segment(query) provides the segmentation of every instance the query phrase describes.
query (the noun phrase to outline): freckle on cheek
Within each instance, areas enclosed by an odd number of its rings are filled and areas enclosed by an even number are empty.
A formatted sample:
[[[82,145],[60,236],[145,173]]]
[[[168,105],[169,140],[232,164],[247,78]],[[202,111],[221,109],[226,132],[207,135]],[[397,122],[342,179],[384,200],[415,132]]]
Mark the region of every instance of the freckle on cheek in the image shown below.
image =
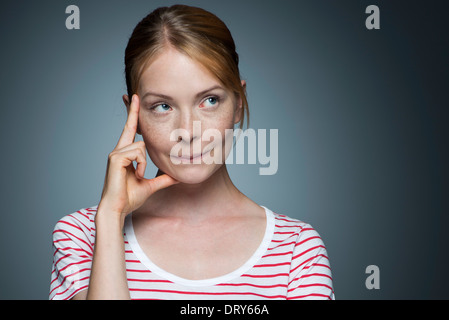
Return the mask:
[[[143,135],[146,141],[146,142],[150,144],[148,147],[166,147],[170,140],[170,133],[165,129],[161,128],[157,126],[150,126],[152,127],[147,127],[144,132],[142,132]]]

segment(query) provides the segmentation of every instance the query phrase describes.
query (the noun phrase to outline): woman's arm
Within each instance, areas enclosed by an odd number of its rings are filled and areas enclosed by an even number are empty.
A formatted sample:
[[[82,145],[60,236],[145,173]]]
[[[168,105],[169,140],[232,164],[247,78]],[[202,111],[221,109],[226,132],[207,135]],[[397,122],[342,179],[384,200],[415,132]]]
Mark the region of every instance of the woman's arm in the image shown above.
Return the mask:
[[[119,299],[124,300],[130,298],[127,282],[125,260],[125,254],[123,234],[123,220],[120,213],[112,212],[107,208],[102,206],[100,202],[95,219],[96,231],[96,236],[89,287],[80,298],[91,299]]]
[[[293,258],[290,273],[287,299],[327,299],[331,300],[335,299],[333,287],[331,270],[327,252],[323,242],[318,232],[309,225],[305,224],[299,233],[293,254]]]
[[[73,299],[130,299],[127,283],[123,229],[125,217],[132,211],[137,209],[155,192],[161,189],[177,183],[177,181],[165,174],[152,179],[145,179],[144,174],[146,163],[146,156],[145,143],[141,141],[134,142],[138,124],[139,106],[139,98],[135,94],[129,107],[128,118],[117,145],[109,155],[103,191],[95,219],[96,234],[88,290],[77,294]],[[137,169],[133,165],[133,161],[137,161]]]

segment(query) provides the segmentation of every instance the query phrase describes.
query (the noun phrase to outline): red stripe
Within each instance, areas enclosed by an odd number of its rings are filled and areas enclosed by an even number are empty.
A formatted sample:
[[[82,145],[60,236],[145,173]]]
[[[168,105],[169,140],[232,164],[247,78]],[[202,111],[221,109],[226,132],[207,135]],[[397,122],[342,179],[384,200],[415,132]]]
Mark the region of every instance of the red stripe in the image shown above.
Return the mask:
[[[83,269],[81,272],[81,270],[75,273],[65,276],[58,286],[54,287],[51,291],[50,294],[55,290],[60,288],[65,282],[68,278],[69,277],[73,276],[82,272],[82,271],[89,270],[91,269]],[[90,276],[88,276],[81,279],[77,279],[77,281],[69,284],[67,288],[64,292],[58,293],[56,295],[65,293],[67,290],[75,286],[76,283],[89,279]]]
[[[266,258],[272,256],[279,256],[293,254],[293,251],[286,251],[288,252],[278,253],[274,253],[265,255],[261,258]]]
[[[61,257],[55,262],[53,263],[56,265],[58,265],[59,262],[65,258],[72,256],[72,254],[68,253],[69,254],[64,255]]]
[[[90,220],[90,218],[88,214],[89,213],[85,213],[80,210],[79,210],[74,213],[77,213],[81,215],[87,219]],[[73,214],[68,215],[70,216]]]
[[[287,273],[279,273],[275,274],[271,274],[261,275],[257,275],[245,274],[240,277],[243,277],[260,278],[269,278],[281,276],[287,276],[288,278],[289,274]]]
[[[302,275],[302,278],[304,278],[318,276],[326,277],[332,280],[332,277],[326,274],[320,273],[312,273],[314,274],[310,274]]]
[[[307,263],[311,260],[316,259],[319,257],[323,257],[327,259],[329,258],[327,256],[322,254],[318,254],[318,255],[311,257],[308,259],[299,264],[298,266],[292,269],[291,269],[290,273],[294,272],[295,270],[299,268],[303,265]]]
[[[302,269],[304,270],[315,266],[324,267],[329,268],[327,269],[331,270],[330,266],[328,265],[316,263],[313,264],[308,266],[306,266]]]
[[[288,284],[288,286],[292,286],[290,285],[295,281],[305,278],[312,277],[326,277],[332,280],[332,277],[326,274],[320,273],[315,273],[311,274],[308,274],[302,275],[291,280]]]
[[[287,290],[287,292],[290,292],[298,289],[298,288],[315,287],[313,286],[321,287],[325,287],[332,291],[333,293],[333,288],[325,284],[321,283],[314,283],[312,284],[305,284],[297,286],[294,287]]]
[[[289,297],[287,297],[287,300],[297,299],[301,299],[303,298],[315,296],[320,297],[324,297],[328,299],[328,300],[332,300],[330,296],[322,294],[314,293],[310,294],[304,295]]]
[[[54,257],[56,254],[56,253],[68,250],[79,251],[86,253],[88,256],[92,256],[93,254],[81,248],[65,247],[60,247],[56,249],[53,255]],[[88,257],[86,256],[79,256],[82,257]]]
[[[53,244],[60,242],[69,241],[73,241],[72,239],[68,238],[62,238],[60,239],[55,240],[54,239]]]
[[[69,289],[74,286],[75,286],[75,283],[78,283],[78,285],[83,281],[84,281],[90,278],[90,274],[89,276],[79,279],[75,282],[70,284],[67,289]],[[64,283],[67,277],[65,277],[63,281],[57,286],[52,289],[50,293],[50,295],[57,289],[59,289]],[[64,293],[68,290],[66,290],[62,293]],[[87,284],[86,287],[88,286]],[[71,276],[70,274],[69,276]]]
[[[55,275],[58,279],[60,273],[66,269],[72,266],[81,264],[85,263],[89,263],[92,261],[89,259],[85,260],[84,260],[68,264],[64,267],[60,269],[58,268],[56,268],[56,272],[57,271]]]
[[[56,229],[58,230],[54,230],[53,234],[57,233],[61,233],[65,234],[70,235],[75,238],[84,243],[91,249],[93,250],[92,246],[89,243],[82,239],[69,232],[66,230],[60,229]]]
[[[144,272],[144,273],[146,272],[151,273],[151,271],[147,269],[142,270],[130,269],[126,269],[127,272]]]
[[[258,264],[253,266],[254,268],[259,267],[273,267],[285,265],[289,265],[292,263],[288,262],[282,262],[282,263],[266,264]]]
[[[297,259],[298,257],[302,256],[307,253],[311,251],[316,249],[321,248],[325,249],[326,248],[322,245],[317,245],[319,246],[312,247],[308,249],[303,251],[297,255],[295,256],[293,256],[293,260]]]
[[[75,262],[68,264],[62,268],[61,269],[57,268],[58,271],[56,276],[59,277],[59,273],[62,271],[63,271],[68,268],[74,265],[77,265],[85,263],[89,263],[92,261],[89,259],[85,259],[87,260],[83,260],[76,262]]]
[[[173,283],[172,281],[168,280],[149,279],[138,279],[128,278],[127,281],[136,282],[143,282],[160,283]]]
[[[300,221],[296,220],[291,220],[283,218],[275,217],[276,220],[289,222],[290,223],[300,223]]]
[[[286,241],[291,238],[297,236],[299,236],[299,233],[295,232],[291,233],[290,232],[287,234],[292,234],[289,237],[277,240],[274,240],[273,238],[272,242],[282,242]]]
[[[295,242],[297,241],[293,241],[291,242],[280,244],[279,245],[266,249],[268,250],[272,250],[280,247],[289,245],[297,243]]]
[[[61,220],[60,219],[59,224],[66,224],[70,226],[79,230],[84,233],[83,229],[77,225],[74,224],[63,220]]]
[[[303,228],[303,227],[299,225],[281,225],[283,226],[275,224],[275,227],[280,228],[298,228],[302,230],[306,230],[304,229]]]
[[[287,284],[283,284],[265,285],[260,285],[249,283],[221,283],[223,284],[218,284],[218,286],[248,286],[260,288],[268,288],[283,287],[287,288]]]
[[[304,240],[297,243],[296,246],[301,245],[311,240],[316,239],[320,239],[320,240],[322,239],[318,236],[313,236],[315,237],[310,237]]]
[[[88,285],[84,285],[86,286],[81,287],[76,290],[71,294],[67,297],[64,298],[67,300],[71,299],[74,295],[75,295],[82,290],[86,289],[87,287],[88,289]],[[64,294],[69,288],[63,292],[59,293],[56,293],[55,296]]]
[[[298,232],[295,231],[287,231],[283,232],[277,231],[278,232],[274,232],[274,234],[293,234]]]
[[[83,290],[88,288],[88,285],[84,285],[86,286],[81,287],[75,291],[73,293],[68,299],[70,299],[76,295],[78,293]]]
[[[274,296],[264,295],[252,292],[205,292],[183,291],[173,290],[151,289],[147,289],[131,288],[128,290],[132,291],[149,292],[173,293],[179,294],[200,295],[252,295],[261,297],[274,299],[275,298],[281,298],[285,299],[287,297],[284,295],[272,295]]]
[[[92,229],[88,227],[84,224],[84,223],[75,216],[73,215],[68,215],[70,216],[81,224],[82,224],[85,229],[90,230]]]
[[[85,268],[78,271],[81,273],[82,272],[89,271],[90,273],[90,268]],[[57,280],[59,280],[58,277],[54,276],[55,278],[51,281],[50,285],[51,284]],[[52,274],[53,277],[53,273],[54,274],[56,270],[54,269],[53,269],[51,274]],[[52,292],[54,290],[53,288]]]

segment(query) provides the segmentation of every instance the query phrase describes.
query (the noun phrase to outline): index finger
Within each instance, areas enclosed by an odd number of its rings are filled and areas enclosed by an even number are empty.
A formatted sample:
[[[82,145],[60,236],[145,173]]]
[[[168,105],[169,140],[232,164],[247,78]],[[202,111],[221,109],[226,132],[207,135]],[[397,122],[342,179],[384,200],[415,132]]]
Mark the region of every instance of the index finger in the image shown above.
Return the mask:
[[[139,99],[137,94],[133,94],[128,115],[127,121],[125,125],[120,138],[117,144],[116,148],[119,149],[131,144],[134,142],[138,124],[138,118],[140,106]]]

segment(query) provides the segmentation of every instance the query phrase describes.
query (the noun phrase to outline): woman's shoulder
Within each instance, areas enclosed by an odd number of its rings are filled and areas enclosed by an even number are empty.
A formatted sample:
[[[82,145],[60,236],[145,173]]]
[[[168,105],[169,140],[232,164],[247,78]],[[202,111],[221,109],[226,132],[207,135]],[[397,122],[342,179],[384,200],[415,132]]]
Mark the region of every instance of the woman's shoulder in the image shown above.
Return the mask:
[[[282,214],[278,212],[274,211],[268,209],[272,214],[274,222],[276,228],[289,228],[298,229],[298,231],[302,231],[304,229],[311,228],[313,229],[311,225],[308,223],[296,218],[294,218],[288,215]]]
[[[296,242],[300,242],[306,239],[311,242],[323,243],[320,235],[315,229],[312,225],[299,219],[283,214],[269,210],[272,214],[273,218],[273,222],[274,228],[273,233],[275,237],[281,239],[290,241],[294,238],[296,238]]]
[[[97,211],[97,206],[92,206],[83,208],[71,213],[67,214],[58,220],[54,228],[53,234],[60,232],[75,234],[83,233],[89,235],[93,235],[95,228],[95,215]]]

